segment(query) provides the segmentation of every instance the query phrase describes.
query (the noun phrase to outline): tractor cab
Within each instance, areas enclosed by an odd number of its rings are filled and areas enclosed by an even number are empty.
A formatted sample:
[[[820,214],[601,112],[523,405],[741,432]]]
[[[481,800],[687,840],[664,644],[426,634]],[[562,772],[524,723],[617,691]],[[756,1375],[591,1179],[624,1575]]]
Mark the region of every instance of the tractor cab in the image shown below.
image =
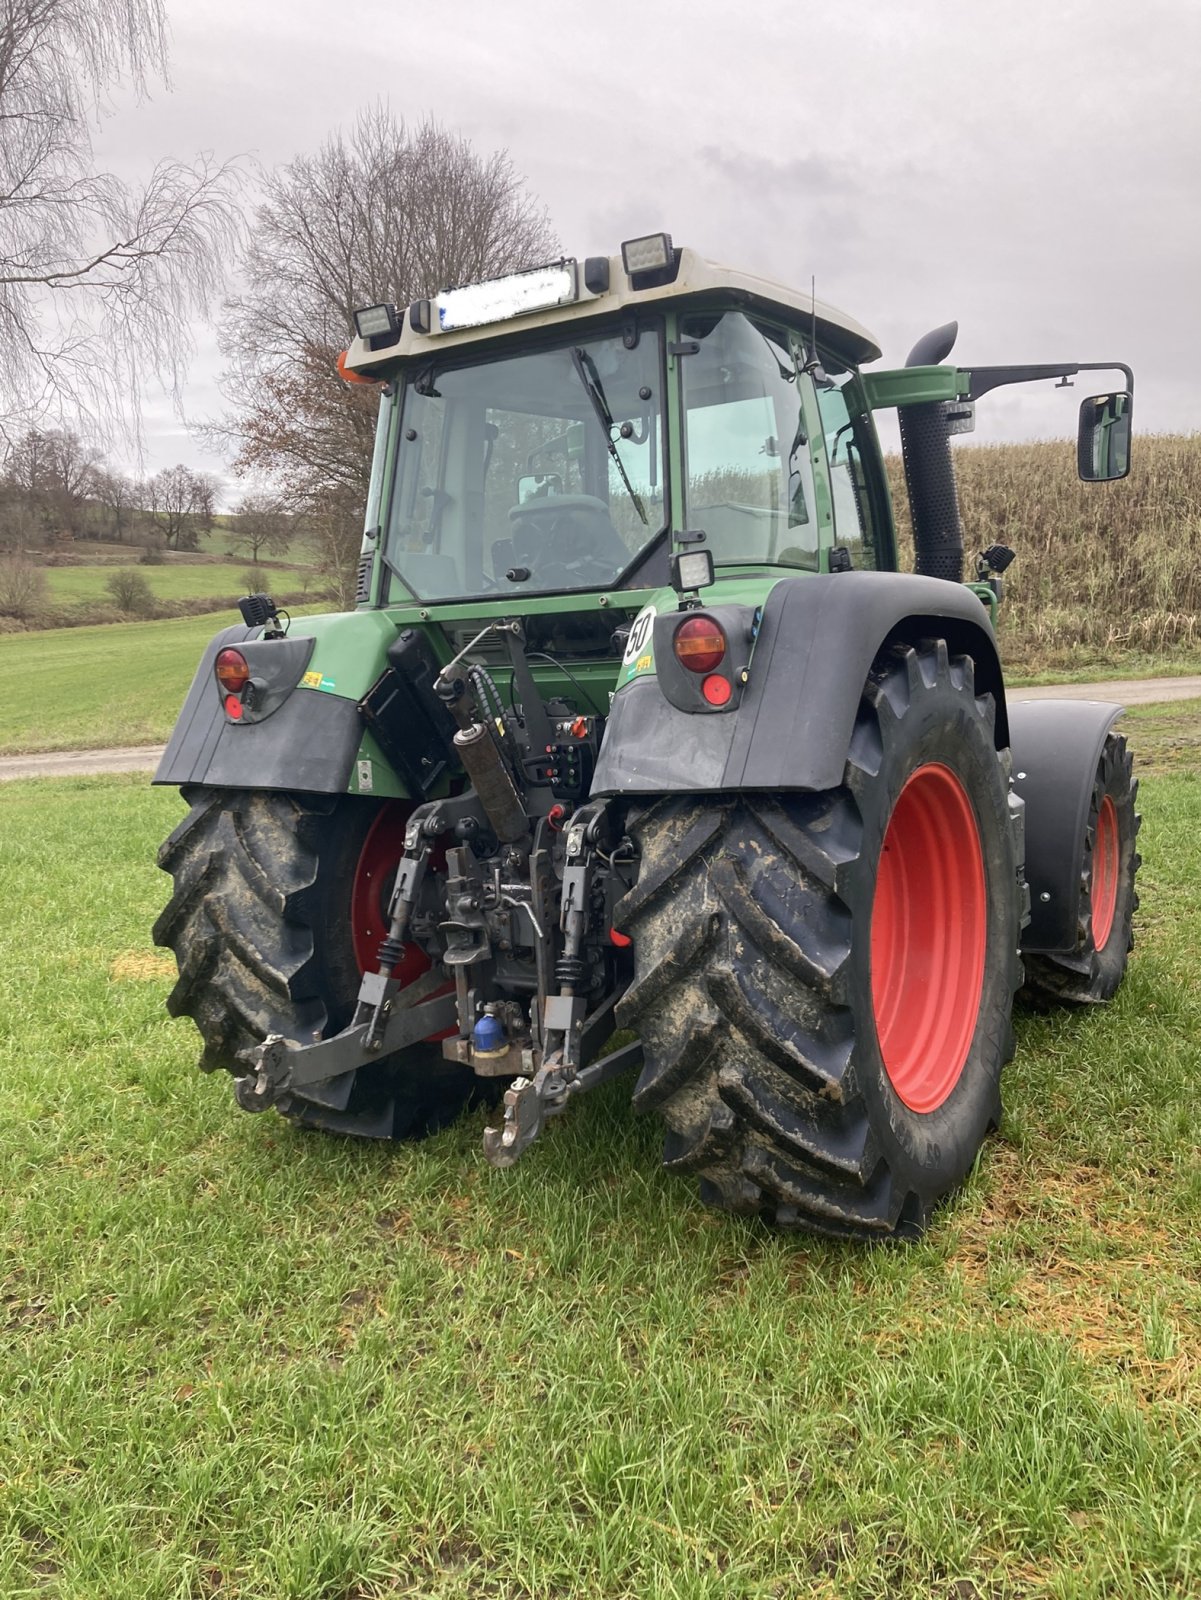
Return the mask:
[[[364,560],[372,572],[361,603],[375,605],[521,599],[536,594],[655,590],[668,584],[672,550],[705,545],[719,574],[741,570],[824,571],[837,543],[854,566],[893,566],[890,504],[880,451],[855,363],[880,353],[870,335],[851,319],[777,285],[717,267],[660,236],[626,244],[620,257],[568,261],[501,280],[478,305],[464,289],[406,308],[376,307],[359,314],[360,335],[342,361],[344,374],[385,384]]]

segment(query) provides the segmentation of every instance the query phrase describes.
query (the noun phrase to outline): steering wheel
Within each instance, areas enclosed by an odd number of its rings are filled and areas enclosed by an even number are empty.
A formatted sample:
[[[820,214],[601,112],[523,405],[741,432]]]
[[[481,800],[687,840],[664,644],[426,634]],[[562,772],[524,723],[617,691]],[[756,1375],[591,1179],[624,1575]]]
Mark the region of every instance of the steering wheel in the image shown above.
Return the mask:
[[[509,511],[513,529],[513,548],[521,564],[528,566],[533,574],[548,584],[610,580],[624,563],[596,548],[597,536],[607,531],[614,542],[618,538],[609,521],[607,505],[597,497],[582,494],[549,496],[527,500]]]

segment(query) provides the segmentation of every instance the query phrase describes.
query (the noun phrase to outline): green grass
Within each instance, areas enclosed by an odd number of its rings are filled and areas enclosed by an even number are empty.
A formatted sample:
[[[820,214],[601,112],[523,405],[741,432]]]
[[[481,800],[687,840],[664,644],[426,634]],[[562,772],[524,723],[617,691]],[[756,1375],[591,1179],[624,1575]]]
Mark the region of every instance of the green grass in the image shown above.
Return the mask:
[[[1081,665],[1073,668],[1063,667],[1033,672],[1011,669],[1007,662],[1003,612],[999,639],[1007,686],[1015,688],[1036,685],[1099,682],[1162,677],[1194,676],[1201,673],[1201,654],[1194,650],[1169,649],[1156,653],[1127,652],[1118,659]]]
[[[1132,707],[1126,712],[1120,725],[1135,755],[1137,771],[1145,775],[1201,770],[1201,698],[1190,700]]]
[[[0,681],[7,686],[0,700],[0,753],[13,754],[43,750],[88,749],[165,741],[176,719],[205,644],[218,629],[238,620],[236,611],[161,621],[52,630],[0,636]]]
[[[1201,1582],[1201,1184],[1197,1163],[1201,1006],[1195,975],[1201,859],[1201,780],[1176,774],[1145,785],[1143,905],[1131,978],[1112,1009],[1021,1018],[1002,1132],[921,1247],[871,1251],[782,1236],[702,1209],[689,1184],[661,1171],[655,1122],[634,1116],[622,1083],[581,1102],[508,1174],[483,1164],[477,1116],[417,1147],[366,1147],[293,1132],[276,1117],[238,1113],[226,1082],[195,1073],[195,1031],[162,1011],[169,980],[148,951],[148,927],[167,891],[153,849],[180,814],[177,796],[118,779],[5,785],[1,790],[0,1275],[0,1593],[7,1595],[363,1600],[373,1597],[824,1597],[828,1600],[993,1600],[1194,1596]]]
[[[224,611],[176,619],[0,635],[0,755],[158,743],[169,737],[206,644],[217,631],[240,620],[233,607]],[[292,607],[296,616],[328,606]]]
[[[137,565],[134,569],[145,578],[156,600],[176,600],[218,597],[231,601],[246,592],[240,576],[251,567],[247,560],[243,565],[225,564],[166,564],[159,566]],[[106,585],[113,572],[129,570],[109,564],[45,569],[51,604],[60,605],[92,601],[104,604],[112,604]],[[264,564],[261,570],[269,583],[290,593],[314,588],[317,580],[313,573],[291,569],[283,569]]]

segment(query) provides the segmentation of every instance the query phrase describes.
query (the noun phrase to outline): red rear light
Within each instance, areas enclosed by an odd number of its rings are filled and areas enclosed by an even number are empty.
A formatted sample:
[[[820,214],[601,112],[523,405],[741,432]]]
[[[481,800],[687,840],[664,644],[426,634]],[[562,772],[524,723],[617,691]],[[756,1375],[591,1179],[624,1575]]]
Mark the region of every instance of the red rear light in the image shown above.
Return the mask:
[[[249,666],[243,654],[235,649],[228,648],[220,651],[216,658],[214,670],[219,684],[226,694],[240,694],[251,677]]]
[[[224,706],[227,715],[232,720],[240,720],[243,715],[243,703],[236,694],[228,694],[225,698]]]
[[[705,699],[709,704],[718,707],[728,704],[732,697],[733,691],[731,683],[725,678],[719,675],[714,675],[705,678],[702,684],[702,692]]]
[[[720,664],[726,654],[727,642],[724,634],[715,621],[703,616],[694,616],[683,623],[675,632],[673,646],[676,657],[685,668],[696,673],[710,673]]]

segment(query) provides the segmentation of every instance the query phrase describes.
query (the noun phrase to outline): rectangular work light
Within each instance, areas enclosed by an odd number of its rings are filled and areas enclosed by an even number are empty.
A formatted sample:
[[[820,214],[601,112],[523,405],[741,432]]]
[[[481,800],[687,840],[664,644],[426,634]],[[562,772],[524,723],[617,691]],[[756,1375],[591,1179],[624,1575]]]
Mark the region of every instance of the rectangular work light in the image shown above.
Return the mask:
[[[440,330],[447,331],[477,326],[574,302],[578,297],[576,263],[573,258],[561,262],[440,293],[435,300]]]
[[[707,549],[673,554],[670,560],[671,585],[679,593],[695,591],[713,584],[715,580],[712,552]]]
[[[620,245],[625,272],[632,278],[645,273],[665,271],[673,262],[673,248],[670,234],[660,232],[624,242]]]
[[[358,336],[365,341],[388,334],[393,340],[399,335],[400,325],[395,306],[390,304],[381,304],[354,311],[354,320]]]

